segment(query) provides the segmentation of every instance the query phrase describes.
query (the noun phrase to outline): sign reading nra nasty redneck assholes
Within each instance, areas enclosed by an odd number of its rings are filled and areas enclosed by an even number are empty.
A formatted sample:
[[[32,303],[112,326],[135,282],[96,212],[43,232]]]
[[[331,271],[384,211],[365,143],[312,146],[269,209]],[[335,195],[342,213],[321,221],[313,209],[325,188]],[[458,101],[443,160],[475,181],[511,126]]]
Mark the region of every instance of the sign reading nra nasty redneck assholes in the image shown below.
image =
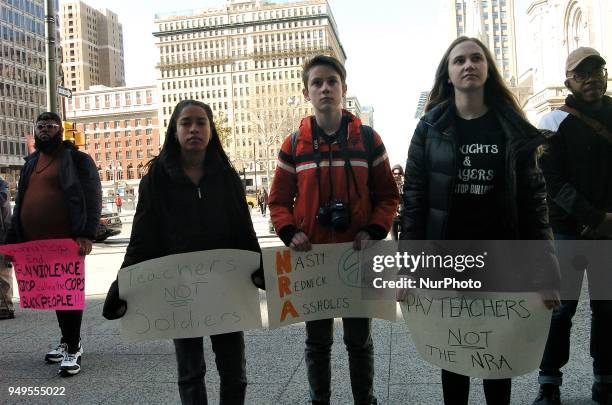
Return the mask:
[[[360,265],[360,252],[353,249],[351,243],[313,245],[311,252],[300,252],[285,248],[274,248],[264,249],[262,253],[265,270],[269,327],[275,328],[305,321],[342,317],[358,317],[387,319],[394,321],[396,317],[396,305],[393,290],[389,300],[372,300],[364,299],[362,272]]]

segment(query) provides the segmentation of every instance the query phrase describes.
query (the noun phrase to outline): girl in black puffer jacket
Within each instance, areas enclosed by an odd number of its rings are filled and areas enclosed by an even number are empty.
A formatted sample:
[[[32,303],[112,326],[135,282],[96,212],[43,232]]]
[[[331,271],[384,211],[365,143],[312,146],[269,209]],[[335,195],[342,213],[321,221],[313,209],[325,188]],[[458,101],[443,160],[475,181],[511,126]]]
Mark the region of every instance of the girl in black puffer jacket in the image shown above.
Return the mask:
[[[415,132],[409,148],[403,194],[402,234],[399,239],[420,240],[506,240],[510,239],[545,240],[547,248],[543,255],[553,269],[557,269],[548,217],[544,177],[537,165],[536,149],[544,140],[542,135],[526,121],[520,109],[496,68],[494,59],[482,42],[475,38],[460,37],[451,44],[440,62],[426,112]],[[442,370],[442,381],[445,404],[468,404],[469,377]],[[488,404],[510,404],[511,379],[497,380],[484,380],[484,390]],[[542,296],[548,308],[558,305],[558,294],[546,291]],[[548,280],[557,279],[557,274],[545,274]]]

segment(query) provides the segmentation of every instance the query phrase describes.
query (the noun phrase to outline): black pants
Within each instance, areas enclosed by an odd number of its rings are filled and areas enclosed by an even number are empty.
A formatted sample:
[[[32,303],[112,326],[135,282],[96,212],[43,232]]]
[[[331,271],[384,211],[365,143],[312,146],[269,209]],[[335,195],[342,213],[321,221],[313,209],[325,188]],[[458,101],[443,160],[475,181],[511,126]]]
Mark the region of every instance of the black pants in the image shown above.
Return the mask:
[[[442,370],[442,382],[444,401],[444,405],[467,405],[468,401],[470,384],[470,377],[454,373],[446,370]],[[506,405],[510,404],[511,390],[511,379],[483,379],[483,386],[487,404],[492,405]]]
[[[244,405],[247,383],[244,337],[242,332],[235,332],[210,336],[216,364],[220,379],[220,405]],[[174,339],[178,370],[178,381],[180,398],[183,405],[202,405],[208,403],[204,378],[206,371],[203,349],[203,337],[194,338]]]
[[[66,343],[68,346],[68,352],[75,353],[78,349],[80,338],[80,334],[83,312],[82,310],[56,310],[56,314],[59,326],[62,334],[61,343]]]

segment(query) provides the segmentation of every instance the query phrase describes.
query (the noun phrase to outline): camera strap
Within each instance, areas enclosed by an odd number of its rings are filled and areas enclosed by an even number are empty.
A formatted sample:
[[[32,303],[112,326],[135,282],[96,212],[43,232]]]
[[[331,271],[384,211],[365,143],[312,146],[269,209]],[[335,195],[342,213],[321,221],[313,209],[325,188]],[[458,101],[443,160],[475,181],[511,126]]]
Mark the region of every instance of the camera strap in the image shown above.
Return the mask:
[[[348,116],[343,116],[338,135],[335,140],[340,144],[341,154],[344,161],[345,179],[345,184],[348,198],[347,205],[350,206],[350,192],[349,177],[352,177],[358,197],[360,196],[355,174],[350,161],[347,142],[348,132],[348,123],[350,119]],[[321,193],[321,171],[320,167],[321,157],[319,138],[322,137],[329,143],[329,172],[330,193],[328,201],[332,201],[334,197],[333,188],[333,180],[332,176],[333,160],[332,142],[329,142],[331,137],[327,136],[324,137],[319,135],[320,130],[313,116],[313,121],[311,126],[312,130],[312,137],[313,155],[315,162],[319,193]]]

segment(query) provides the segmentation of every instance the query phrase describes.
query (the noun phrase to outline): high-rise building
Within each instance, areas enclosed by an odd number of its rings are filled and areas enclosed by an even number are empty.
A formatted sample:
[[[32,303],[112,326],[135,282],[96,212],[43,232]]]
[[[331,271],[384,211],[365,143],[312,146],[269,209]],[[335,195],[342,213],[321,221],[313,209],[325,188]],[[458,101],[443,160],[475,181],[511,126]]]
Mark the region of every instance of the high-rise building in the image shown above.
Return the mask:
[[[518,77],[517,72],[517,60],[515,26],[514,5],[514,0],[444,0],[450,2],[452,35],[456,37],[464,35],[481,39],[489,49],[495,58],[499,70],[506,82],[512,87],[516,86]]]
[[[63,58],[64,86],[74,91],[83,91],[94,85],[104,85],[110,87],[120,87],[125,85],[124,57],[122,25],[119,21],[116,14],[106,9],[98,10],[78,0],[70,0],[62,3],[61,17],[61,45],[63,49]]]
[[[72,98],[66,103],[66,120],[75,122],[77,130],[85,133],[85,145],[83,150],[91,156],[97,166],[105,195],[113,195],[117,189],[136,190],[139,181],[144,173],[144,167],[150,159],[158,154],[160,146],[159,142],[158,101],[155,85],[145,86],[110,88],[103,86],[93,86],[87,91],[73,93]]]
[[[429,97],[429,91],[424,91],[419,94],[419,98],[417,102],[417,106],[414,117],[415,119],[419,119],[423,116],[425,109],[425,107],[428,101]]]
[[[282,139],[297,128],[299,117],[312,113],[310,104],[302,102],[302,65],[309,58],[318,54],[332,55],[344,63],[346,56],[339,39],[336,23],[327,0],[309,0],[297,2],[244,1],[230,0],[222,7],[157,15],[155,21],[156,45],[159,51],[158,82],[161,127],[165,128],[175,105],[182,99],[197,99],[211,105],[219,123],[227,129],[228,134],[223,141],[226,152],[239,170],[244,169],[247,189],[269,185]]]
[[[14,189],[19,171],[23,163],[23,157],[27,155],[26,136],[33,136],[33,125],[38,114],[46,110],[46,69],[45,46],[44,0],[23,0],[19,1],[0,1],[0,173]],[[56,0],[55,11],[60,6]]]

